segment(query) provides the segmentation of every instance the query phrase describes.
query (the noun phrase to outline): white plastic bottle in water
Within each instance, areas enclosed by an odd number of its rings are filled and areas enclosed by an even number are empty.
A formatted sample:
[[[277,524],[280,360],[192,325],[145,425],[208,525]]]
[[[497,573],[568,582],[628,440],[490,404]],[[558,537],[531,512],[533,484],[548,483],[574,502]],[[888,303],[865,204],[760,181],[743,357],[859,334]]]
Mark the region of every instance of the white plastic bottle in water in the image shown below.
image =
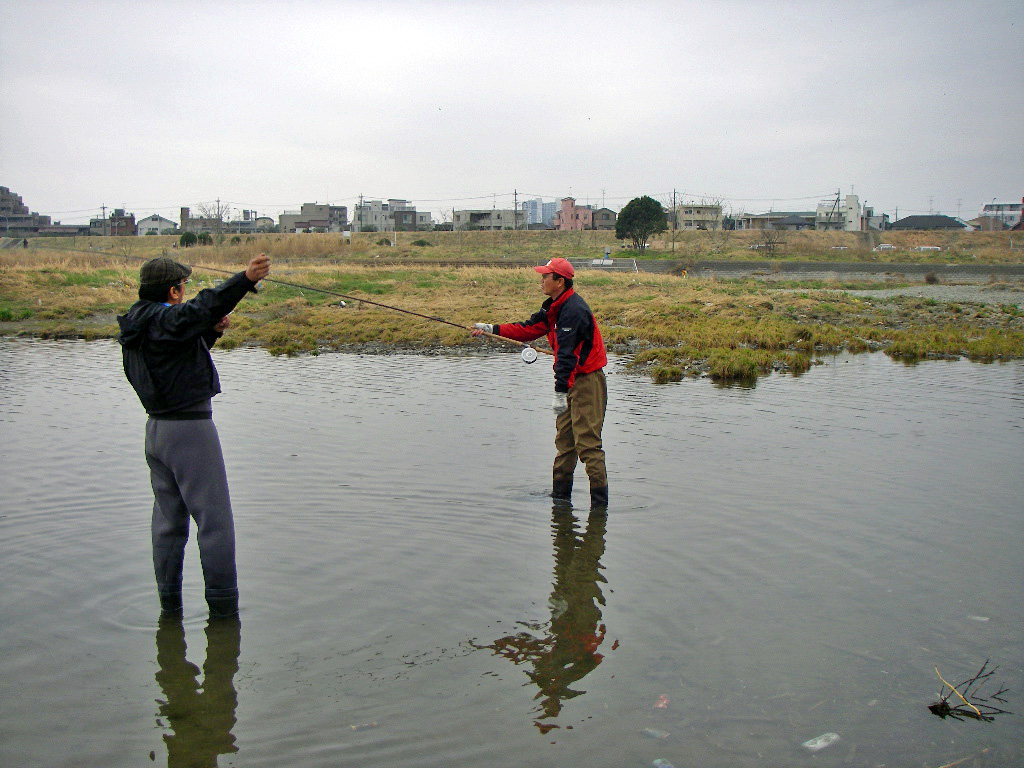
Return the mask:
[[[657,758],[652,763],[652,768],[675,768],[675,766],[667,760],[663,758]]]
[[[802,746],[810,752],[816,752],[821,750],[840,740],[839,734],[829,732],[802,743]]]

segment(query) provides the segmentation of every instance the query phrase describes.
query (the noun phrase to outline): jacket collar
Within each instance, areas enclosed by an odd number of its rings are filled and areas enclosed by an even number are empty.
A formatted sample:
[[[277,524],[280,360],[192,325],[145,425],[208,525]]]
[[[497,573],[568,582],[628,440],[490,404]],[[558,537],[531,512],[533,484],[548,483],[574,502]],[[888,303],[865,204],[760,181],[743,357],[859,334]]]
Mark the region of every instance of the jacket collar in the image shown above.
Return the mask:
[[[570,295],[574,294],[574,288],[570,288],[566,290],[555,299],[547,298],[543,304],[544,309],[549,311],[559,307],[568,299]]]

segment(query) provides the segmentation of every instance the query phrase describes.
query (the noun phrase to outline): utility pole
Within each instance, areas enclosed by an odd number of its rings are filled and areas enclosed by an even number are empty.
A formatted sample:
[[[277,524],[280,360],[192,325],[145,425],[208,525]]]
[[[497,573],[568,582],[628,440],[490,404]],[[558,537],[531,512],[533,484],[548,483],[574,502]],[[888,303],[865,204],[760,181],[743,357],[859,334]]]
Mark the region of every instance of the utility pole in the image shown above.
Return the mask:
[[[514,199],[513,222],[513,229],[514,231],[518,229],[517,222],[518,224],[518,202],[517,189],[514,189]]]
[[[672,217],[672,251],[674,254],[675,248],[675,239],[677,224],[677,204],[676,191],[674,187],[673,192]]]

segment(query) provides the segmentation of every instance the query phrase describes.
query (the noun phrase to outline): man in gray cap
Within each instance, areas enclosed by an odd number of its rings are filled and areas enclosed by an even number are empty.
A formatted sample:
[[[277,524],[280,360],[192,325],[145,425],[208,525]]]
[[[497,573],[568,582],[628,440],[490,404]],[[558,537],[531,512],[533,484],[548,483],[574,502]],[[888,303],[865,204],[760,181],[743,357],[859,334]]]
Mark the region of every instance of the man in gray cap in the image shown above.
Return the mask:
[[[139,299],[119,320],[124,371],[149,415],[146,430],[145,448],[155,500],[152,521],[153,559],[162,612],[180,615],[184,551],[189,533],[189,517],[195,519],[207,601],[212,617],[236,615],[238,609],[234,528],[225,467],[217,430],[212,420],[212,398],[222,390],[209,350],[229,325],[229,312],[270,273],[270,259],[263,254],[250,260],[246,269],[184,302],[185,287],[192,268],[166,257],[153,258],[141,265]]]

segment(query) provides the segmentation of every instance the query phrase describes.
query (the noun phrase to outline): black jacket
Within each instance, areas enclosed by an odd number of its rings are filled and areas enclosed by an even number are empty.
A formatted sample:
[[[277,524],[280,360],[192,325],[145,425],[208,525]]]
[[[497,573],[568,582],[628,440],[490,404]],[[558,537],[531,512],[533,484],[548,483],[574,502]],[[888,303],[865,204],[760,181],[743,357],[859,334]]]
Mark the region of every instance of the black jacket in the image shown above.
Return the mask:
[[[593,372],[607,365],[607,357],[602,337],[595,318],[586,302],[572,289],[567,289],[556,299],[546,299],[540,310],[523,322],[492,325],[495,334],[521,341],[530,341],[546,335],[554,354],[555,392],[568,392],[573,385],[577,376]]]
[[[249,290],[255,292],[255,285],[241,271],[215,287],[202,290],[192,299],[177,306],[139,299],[125,314],[117,317],[120,328],[118,340],[122,347],[125,374],[149,415],[158,415],[181,410],[210,398],[220,392],[219,377],[208,350],[221,335],[213,327],[236,306]]]

